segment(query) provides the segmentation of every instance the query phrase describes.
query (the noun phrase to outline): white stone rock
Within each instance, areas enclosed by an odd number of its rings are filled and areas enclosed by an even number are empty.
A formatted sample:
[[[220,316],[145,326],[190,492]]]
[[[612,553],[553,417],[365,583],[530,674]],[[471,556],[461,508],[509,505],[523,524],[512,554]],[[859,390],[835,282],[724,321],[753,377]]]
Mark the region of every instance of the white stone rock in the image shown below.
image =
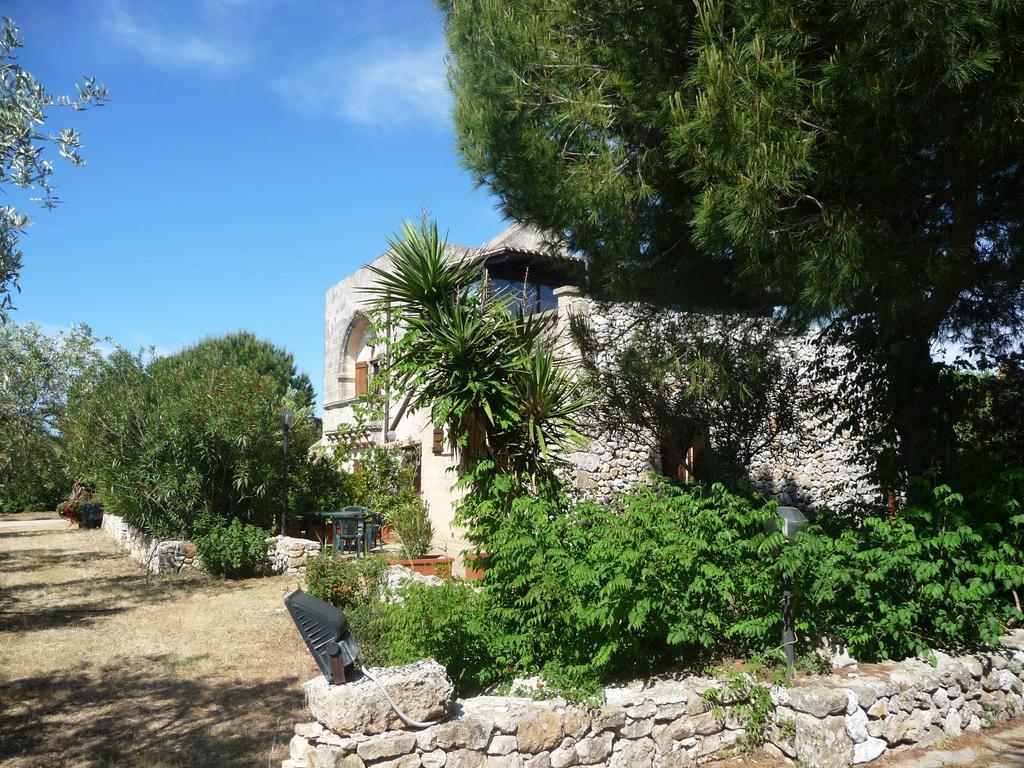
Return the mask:
[[[884,739],[868,737],[865,741],[855,744],[853,748],[852,764],[859,764],[869,762],[878,758],[886,751],[887,745]]]
[[[428,721],[446,717],[452,706],[453,685],[443,666],[432,660],[426,660],[409,665],[370,670],[378,682],[363,677],[353,682],[339,685],[330,685],[321,675],[305,684],[307,702],[314,717],[333,732],[344,735],[355,733],[372,734],[407,728],[381,690],[382,685],[394,702],[409,718],[419,721]]]
[[[492,755],[505,755],[517,750],[517,741],[516,737],[512,735],[497,734],[491,737],[490,743],[487,748],[487,754]]]
[[[861,742],[867,740],[869,737],[867,730],[869,719],[866,713],[858,707],[853,714],[847,714],[844,719],[846,731],[854,742]]]

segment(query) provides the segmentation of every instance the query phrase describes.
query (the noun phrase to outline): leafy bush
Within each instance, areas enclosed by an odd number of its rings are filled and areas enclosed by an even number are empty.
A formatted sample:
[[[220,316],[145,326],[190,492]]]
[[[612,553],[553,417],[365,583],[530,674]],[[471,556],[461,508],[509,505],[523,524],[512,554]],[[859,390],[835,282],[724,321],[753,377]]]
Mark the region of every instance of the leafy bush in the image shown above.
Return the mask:
[[[418,498],[413,498],[400,505],[392,508],[389,517],[384,518],[386,522],[391,524],[401,543],[405,554],[412,559],[423,557],[430,552],[434,531],[425,502]]]
[[[297,457],[297,462],[290,474],[289,497],[289,508],[293,513],[302,514],[317,511],[339,510],[346,506],[358,504],[365,495],[362,479],[360,475],[343,471],[339,468],[335,459],[322,453],[306,457]]]
[[[73,393],[61,426],[73,475],[100,492],[109,511],[151,534],[163,538],[198,538],[218,524],[233,520],[269,528],[279,512],[283,490],[279,410],[290,398],[287,383],[261,371],[255,363],[225,358],[224,352],[208,342],[175,355],[145,363],[140,356],[119,351],[102,361],[93,380]],[[291,466],[301,466],[309,447],[319,437],[316,423],[299,417],[291,431]]]
[[[491,624],[496,667],[527,673],[542,671],[547,679],[580,688],[610,675],[647,673],[661,666],[708,657],[770,653],[778,648],[780,583],[785,575],[794,581],[798,637],[840,636],[860,659],[900,658],[934,648],[993,644],[1012,617],[1021,618],[1009,592],[1024,583],[1024,520],[1014,499],[1006,499],[1002,519],[973,526],[966,501],[943,485],[935,489],[930,506],[906,508],[890,520],[886,514],[869,515],[858,528],[843,527],[841,516],[827,516],[789,542],[763,530],[776,505],[714,487],[706,490],[658,485],[619,498],[613,506],[573,503],[560,494],[517,498],[489,536],[483,605]]]
[[[313,557],[307,561],[306,582],[308,593],[326,601],[342,609],[346,609],[376,601],[379,595],[381,579],[389,566],[385,557],[347,558],[334,554],[324,553]]]
[[[1024,519],[1015,500],[1008,501],[1003,520],[977,523],[964,498],[945,485],[933,489],[933,504],[902,509],[895,517],[868,516],[858,528],[838,528],[827,519],[801,536],[797,546],[788,550],[783,567],[794,575],[797,592],[797,622],[804,631],[817,635],[832,633],[844,638],[854,656],[864,659],[897,658],[938,648],[994,645],[1011,617],[1021,617],[1009,598],[1010,590],[1018,590],[1024,582],[1021,548],[1024,543]]]
[[[483,598],[470,585],[460,581],[447,581],[441,587],[409,582],[401,591],[401,602],[358,607],[352,616],[353,631],[368,662],[376,664],[401,665],[430,656],[444,665],[460,691],[494,681],[498,676],[493,654]]]
[[[268,532],[257,526],[245,524],[236,519],[226,526],[222,524],[216,525],[207,533],[196,540],[196,550],[204,570],[211,574],[231,578],[238,578],[260,574],[267,568]]]
[[[621,497],[613,508],[588,503],[572,505],[562,496],[517,499],[487,545],[491,553],[484,585],[493,617],[501,631],[497,644],[501,664],[523,671],[545,670],[546,676],[563,678],[581,685],[614,669],[623,672],[645,672],[681,655],[690,658],[705,652],[762,647],[773,642],[779,595],[768,553],[781,544],[780,534],[766,535],[763,525],[772,508],[752,499],[731,494],[719,485],[706,492],[679,489],[663,484]]]

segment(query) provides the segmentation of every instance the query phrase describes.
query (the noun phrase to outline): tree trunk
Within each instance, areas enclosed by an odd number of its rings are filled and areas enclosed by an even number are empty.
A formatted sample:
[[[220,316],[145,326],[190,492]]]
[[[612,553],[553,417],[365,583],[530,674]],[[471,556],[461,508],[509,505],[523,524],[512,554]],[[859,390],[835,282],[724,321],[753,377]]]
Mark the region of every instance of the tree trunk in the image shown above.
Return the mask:
[[[889,391],[888,396],[894,426],[899,442],[897,449],[907,477],[920,477],[932,470],[945,471],[953,444],[953,433],[950,421],[949,395],[940,375],[942,365],[932,360],[930,349],[930,338],[924,334],[903,335],[886,343],[886,364]]]

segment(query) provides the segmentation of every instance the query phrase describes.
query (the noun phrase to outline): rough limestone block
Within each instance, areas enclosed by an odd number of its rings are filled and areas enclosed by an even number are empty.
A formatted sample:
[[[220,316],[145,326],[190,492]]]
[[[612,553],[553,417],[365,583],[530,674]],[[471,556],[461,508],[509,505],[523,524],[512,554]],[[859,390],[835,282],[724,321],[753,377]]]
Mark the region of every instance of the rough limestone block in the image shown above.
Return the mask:
[[[797,759],[817,768],[847,768],[851,765],[853,757],[853,743],[846,731],[843,717],[832,717],[818,718],[798,711],[795,716],[796,732],[794,743]],[[843,707],[845,710],[845,696],[843,696]]]
[[[346,735],[354,733],[375,734],[391,730],[401,730],[409,728],[398,716],[381,690],[382,685],[398,707],[410,718],[417,721],[434,720],[447,716],[452,707],[453,685],[443,666],[432,660],[426,660],[409,665],[370,670],[380,685],[364,677],[354,682],[331,686],[321,675],[304,685],[310,711],[317,720],[336,734]]]
[[[844,713],[847,706],[847,695],[843,689],[829,688],[821,686],[795,687],[789,691],[790,705],[794,710],[812,715],[817,718]]]
[[[411,753],[416,748],[416,738],[414,734],[408,733],[392,733],[378,735],[358,744],[357,753],[364,761],[375,761],[394,758]]]
[[[887,750],[887,745],[884,739],[870,737],[864,741],[854,745],[852,761],[853,764],[859,764],[872,761],[881,756]]]
[[[483,752],[490,740],[493,725],[489,722],[469,717],[465,717],[458,720],[442,723],[436,727],[436,743],[439,748],[445,750],[453,750],[465,749]]]
[[[611,755],[614,738],[612,732],[605,732],[598,735],[590,736],[579,741],[575,746],[578,760],[581,765],[589,765],[601,763]]]
[[[553,750],[559,746],[565,734],[562,718],[553,712],[540,712],[535,717],[520,723],[517,733],[519,751],[532,754]]]

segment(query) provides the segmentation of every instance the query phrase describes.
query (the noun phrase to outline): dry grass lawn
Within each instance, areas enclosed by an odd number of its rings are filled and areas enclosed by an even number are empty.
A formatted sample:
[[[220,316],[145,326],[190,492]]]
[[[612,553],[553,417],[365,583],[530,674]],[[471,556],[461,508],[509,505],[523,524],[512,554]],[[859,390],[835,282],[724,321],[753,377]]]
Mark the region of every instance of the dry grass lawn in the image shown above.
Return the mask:
[[[293,576],[222,582],[197,574],[151,577],[117,548],[104,532],[61,528],[0,528],[0,765],[12,768],[43,766],[120,766],[140,768],[270,766],[285,759],[293,722],[305,718],[300,684],[318,673],[283,605],[282,598],[298,584]]]

